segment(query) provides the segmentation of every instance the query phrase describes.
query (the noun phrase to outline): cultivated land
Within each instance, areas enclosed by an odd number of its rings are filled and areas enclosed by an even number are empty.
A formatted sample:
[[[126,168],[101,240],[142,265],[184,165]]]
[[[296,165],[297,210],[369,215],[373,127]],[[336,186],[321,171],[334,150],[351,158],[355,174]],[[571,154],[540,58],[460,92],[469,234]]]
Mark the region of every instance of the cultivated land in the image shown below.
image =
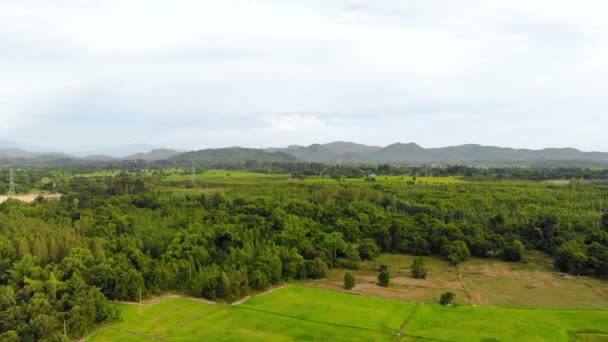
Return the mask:
[[[472,258],[455,268],[449,265],[447,261],[436,257],[423,257],[429,269],[429,273],[426,280],[411,279],[409,268],[412,262],[413,256],[393,254],[383,254],[373,261],[363,262],[359,270],[350,271],[356,276],[357,284],[352,291],[358,294],[403,300],[411,300],[431,303],[435,303],[442,293],[448,291],[456,293],[456,302],[460,304],[491,306],[542,308],[585,308],[608,309],[608,282],[589,277],[576,277],[555,271],[553,267],[551,258],[540,252],[527,252],[525,262],[506,262],[497,260]],[[309,280],[302,282],[307,286],[343,291],[343,280],[344,270],[331,270],[328,278],[321,280]],[[376,286],[379,265],[388,265],[392,275],[391,286],[387,288]]]
[[[382,299],[294,285],[250,299],[239,305],[209,304],[182,298],[169,298],[152,305],[143,306],[141,317],[137,305],[118,304],[122,311],[122,321],[106,326],[88,339],[92,341],[150,340],[183,341],[207,340],[224,341],[244,340],[251,341],[280,341],[303,340],[332,341],[419,341],[432,340],[455,341],[567,341],[572,340],[591,341],[608,337],[608,311],[601,310],[547,309],[527,309],[461,306],[447,307],[437,305]]]

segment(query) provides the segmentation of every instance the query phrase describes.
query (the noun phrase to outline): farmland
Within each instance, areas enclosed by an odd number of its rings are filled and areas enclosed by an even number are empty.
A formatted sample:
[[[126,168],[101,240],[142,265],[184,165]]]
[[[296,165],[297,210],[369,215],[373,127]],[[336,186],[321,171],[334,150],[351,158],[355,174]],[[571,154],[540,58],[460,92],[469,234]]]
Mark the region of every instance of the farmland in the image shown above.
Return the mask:
[[[168,298],[153,305],[143,306],[141,317],[137,305],[118,305],[123,312],[121,321],[106,326],[90,337],[88,341],[104,341],[124,339],[144,341],[153,338],[170,341],[216,340],[221,341],[245,340],[252,341],[324,340],[341,341],[407,341],[416,340],[471,341],[567,341],[579,334],[582,340],[590,336],[605,339],[607,330],[608,311],[563,309],[533,309],[461,306],[447,307],[437,305],[382,299],[292,285],[273,292],[252,298],[238,305],[209,304],[178,298]]]
[[[461,304],[491,306],[541,308],[585,308],[608,309],[608,282],[589,277],[573,277],[556,271],[547,255],[537,252],[528,252],[525,257],[525,262],[512,263],[495,260],[488,260],[473,258],[456,267],[452,267],[444,260],[434,257],[423,257],[429,269],[429,274],[425,280],[411,278],[409,271],[413,256],[389,254],[384,254],[372,261],[363,262],[358,270],[351,271],[357,280],[357,284],[352,292],[359,294],[401,300],[410,300],[430,303],[435,302],[442,292],[449,291],[456,293],[457,302]],[[327,279],[317,280],[309,280],[302,282],[307,286],[343,291],[343,270],[331,270]],[[391,286],[387,288],[376,286],[378,265],[387,265],[392,273]]]

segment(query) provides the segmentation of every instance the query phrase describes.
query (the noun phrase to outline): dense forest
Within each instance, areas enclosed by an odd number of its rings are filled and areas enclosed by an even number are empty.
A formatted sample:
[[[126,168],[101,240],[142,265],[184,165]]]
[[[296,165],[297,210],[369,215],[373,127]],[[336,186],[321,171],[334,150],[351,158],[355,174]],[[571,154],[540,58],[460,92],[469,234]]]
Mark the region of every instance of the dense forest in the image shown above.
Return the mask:
[[[518,261],[522,259],[525,249],[541,250],[553,256],[558,270],[578,275],[608,277],[608,187],[575,180],[560,185],[544,182],[518,181],[496,181],[496,175],[450,184],[437,184],[397,178],[395,182],[376,182],[374,176],[360,182],[344,182],[341,177],[399,174],[396,168],[378,166],[348,167],[318,164],[318,172],[328,175],[335,169],[334,178],[318,177],[309,181],[307,170],[283,170],[292,173],[290,179],[256,181],[208,187],[185,180],[168,184],[162,171],[118,173],[114,176],[64,177],[74,170],[39,167],[19,171],[20,179],[27,188],[46,187],[64,195],[60,201],[39,199],[28,205],[11,199],[0,205],[0,341],[60,340],[83,336],[98,323],[117,317],[118,313],[108,304],[108,300],[131,300],[171,291],[223,301],[233,301],[246,295],[289,280],[307,278],[323,278],[331,267],[356,269],[362,260],[372,259],[380,252],[441,256],[456,266],[470,256]],[[429,175],[461,174],[465,180],[491,169],[467,168],[402,167],[402,174]],[[569,170],[543,169],[543,178],[558,172],[573,177]],[[586,170],[595,177],[606,174],[605,170]],[[514,174],[517,169],[505,169],[504,173]],[[523,178],[523,173],[512,178]]]

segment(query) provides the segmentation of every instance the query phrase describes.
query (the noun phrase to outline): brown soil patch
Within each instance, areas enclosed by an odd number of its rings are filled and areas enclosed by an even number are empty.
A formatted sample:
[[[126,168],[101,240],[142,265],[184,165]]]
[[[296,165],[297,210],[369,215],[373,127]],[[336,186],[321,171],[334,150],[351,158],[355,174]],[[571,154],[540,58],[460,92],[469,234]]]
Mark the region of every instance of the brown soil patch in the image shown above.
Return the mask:
[[[60,194],[26,194],[24,195],[20,195],[12,196],[11,198],[19,200],[22,202],[26,203],[30,203],[34,201],[38,196],[42,196],[44,198],[48,200],[53,199],[60,199],[62,195]],[[0,203],[1,203],[9,199],[9,197],[5,195],[0,195]]]

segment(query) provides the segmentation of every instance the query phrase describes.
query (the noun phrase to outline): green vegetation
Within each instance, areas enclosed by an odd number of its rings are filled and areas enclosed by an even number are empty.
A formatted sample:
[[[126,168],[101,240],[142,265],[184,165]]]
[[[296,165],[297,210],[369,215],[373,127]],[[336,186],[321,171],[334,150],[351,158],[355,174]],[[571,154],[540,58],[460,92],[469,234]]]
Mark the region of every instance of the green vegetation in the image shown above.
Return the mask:
[[[390,283],[390,272],[387,266],[381,264],[378,276],[378,284],[383,287],[388,287]]]
[[[420,257],[417,257],[413,259],[410,269],[412,278],[417,279],[426,279],[426,278],[428,271],[424,262],[424,259]]]
[[[228,303],[280,284],[316,279],[320,287],[337,272],[341,278],[347,269],[360,285],[352,289],[397,298],[409,284],[409,262],[387,263],[382,259],[412,255],[427,257],[429,271],[426,279],[415,280],[420,290],[412,289],[412,297],[435,302],[444,291],[455,292],[460,303],[518,306],[519,293],[536,307],[566,303],[572,307],[606,307],[605,286],[595,283],[608,275],[608,233],[606,221],[608,186],[577,183],[573,186],[521,180],[471,180],[465,173],[454,177],[455,169],[407,166],[266,163],[218,164],[229,169],[207,169],[200,165],[179,167],[179,160],[167,168],[148,163],[130,163],[128,168],[102,169],[88,165],[42,166],[16,172],[19,178],[28,175],[30,189],[46,187],[64,195],[58,200],[39,199],[29,204],[10,199],[0,204],[0,292],[6,295],[0,305],[0,333],[30,340],[46,336],[61,339],[64,318],[68,338],[79,338],[98,324],[116,317],[107,300],[136,300],[172,291]],[[565,292],[561,282],[532,277],[529,283],[509,276],[476,277],[471,267],[476,261],[524,269],[526,264],[512,262],[537,253],[549,256],[549,266],[578,277],[566,285],[573,293]],[[431,177],[424,172],[436,172],[443,177]],[[223,317],[229,312],[216,312],[213,317]],[[379,265],[387,266],[378,278]],[[266,173],[245,172],[262,168]],[[364,181],[374,173],[375,182]],[[542,281],[557,286],[541,287]],[[337,280],[338,287],[344,287],[343,279]],[[397,172],[414,171],[408,175]]]
[[[448,305],[452,303],[456,296],[453,292],[449,292],[449,291],[442,294],[439,300],[439,304],[444,305]]]
[[[351,272],[346,272],[344,276],[344,288],[349,290],[353,288],[356,284],[356,280],[352,274]]]
[[[459,306],[449,307],[438,305],[421,305],[416,312],[416,316],[408,325],[408,331],[417,336],[433,339],[455,341],[495,341],[570,341],[570,334],[579,331],[605,331],[608,317],[608,311],[580,310],[509,309],[505,308]]]
[[[140,317],[138,305],[119,305],[124,317],[117,323],[108,325],[88,340],[93,341],[105,341],[123,338],[136,339],[143,336],[171,341],[208,340],[233,341],[239,340],[270,341],[297,340],[368,341],[392,341],[399,337],[401,341],[421,340],[470,341],[496,340],[515,341],[569,341],[573,334],[582,341],[595,341],[591,338],[605,334],[605,323],[608,318],[608,311],[586,310],[539,310],[460,306],[448,307],[359,296],[298,286],[291,286],[250,299],[242,304],[233,306],[208,304],[189,300],[170,298],[150,306],[143,306]]]
[[[343,290],[343,276],[346,271],[351,272],[359,285],[350,291],[363,295],[430,303],[436,303],[442,293],[449,291],[454,292],[457,297],[456,304],[487,306],[542,308],[587,308],[604,309],[608,308],[608,284],[605,280],[586,277],[573,277],[556,271],[553,266],[553,260],[548,256],[538,251],[528,251],[524,254],[525,262],[509,262],[493,259],[470,258],[456,268],[450,265],[448,261],[438,257],[423,257],[394,254],[380,254],[376,259],[363,261],[357,270],[331,270],[325,280],[301,280],[304,285],[339,291]],[[428,270],[426,279],[412,279],[410,266],[416,258],[422,258]],[[376,286],[379,265],[387,265],[391,271],[391,286],[387,288]]]

